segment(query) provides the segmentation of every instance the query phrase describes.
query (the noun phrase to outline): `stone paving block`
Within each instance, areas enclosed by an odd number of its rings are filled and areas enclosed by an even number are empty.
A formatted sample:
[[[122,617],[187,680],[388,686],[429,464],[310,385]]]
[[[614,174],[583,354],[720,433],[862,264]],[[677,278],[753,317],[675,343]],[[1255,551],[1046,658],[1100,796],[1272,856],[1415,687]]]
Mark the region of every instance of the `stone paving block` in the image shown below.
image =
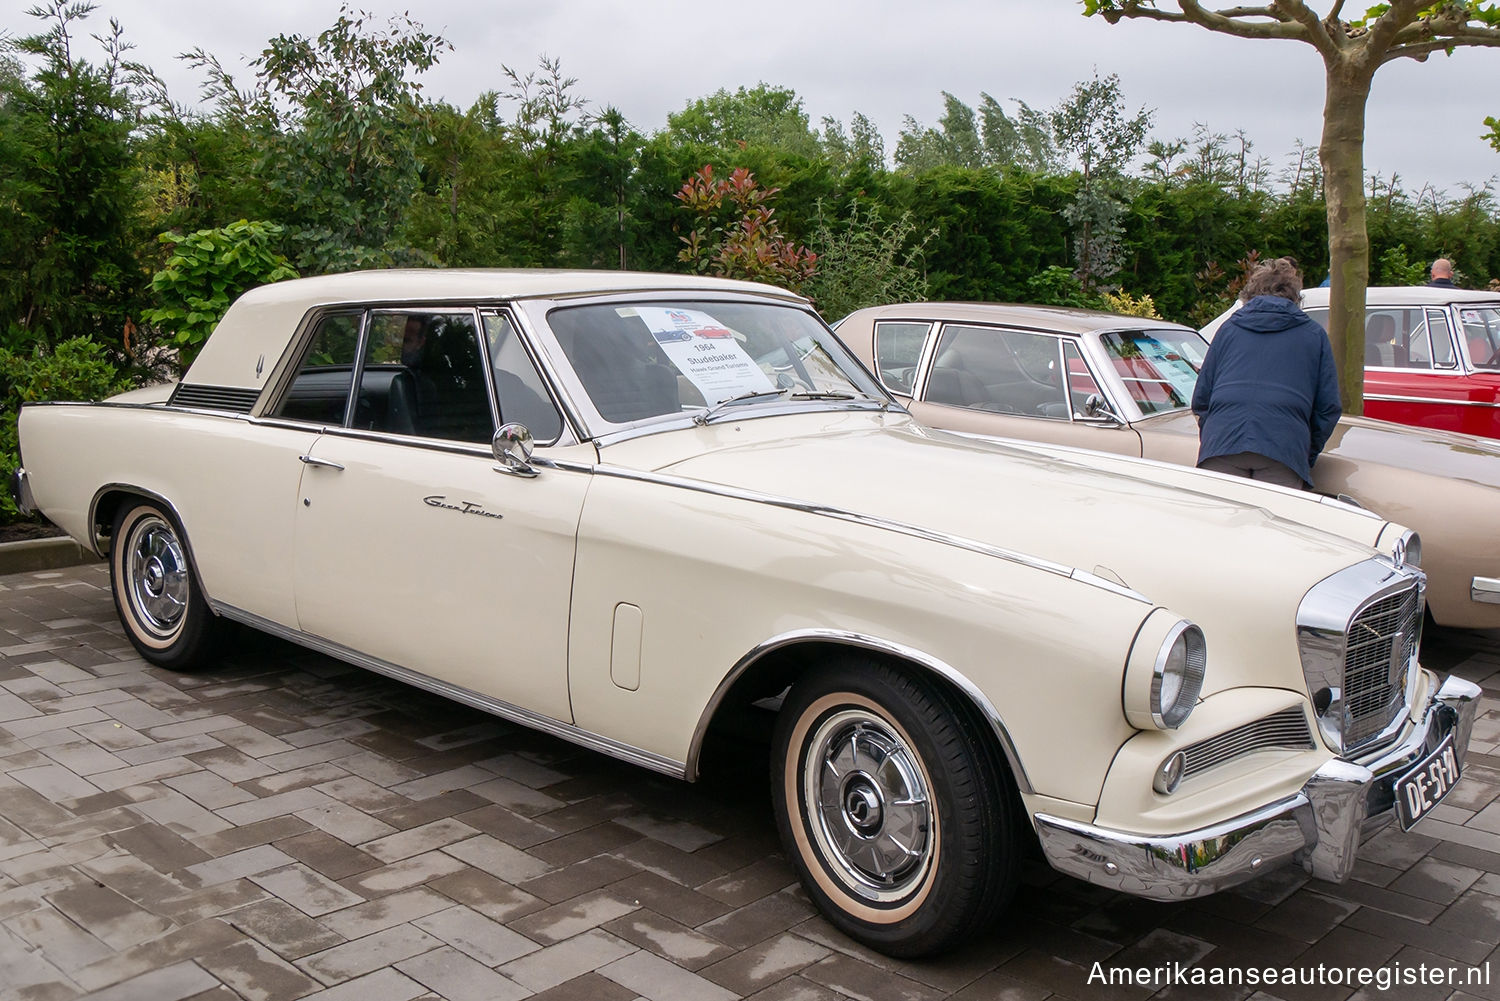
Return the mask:
[[[646,909],[637,908],[628,914],[602,926],[607,931],[685,969],[693,971],[735,955],[735,950],[672,919]],[[814,946],[820,957],[828,951]]]
[[[234,928],[256,939],[284,959],[293,960],[328,949],[345,941],[343,936],[325,927],[279,899],[266,899],[226,913],[224,917]]]
[[[327,915],[322,922],[325,927],[351,941],[446,909],[452,905],[451,899],[426,887],[419,887],[411,890],[383,897]]]
[[[745,950],[736,952],[698,970],[700,975],[742,996],[750,996],[822,960],[830,954],[829,949],[792,934],[781,934]]]
[[[410,1001],[414,999],[431,997],[426,988],[390,967],[307,996],[301,1001]]]
[[[444,793],[379,813],[379,819],[401,830],[417,827],[472,811],[486,805],[486,801],[467,790],[458,790]]]
[[[663,843],[687,853],[691,853],[722,840],[723,836],[693,824],[678,820],[647,814],[621,816],[615,819],[614,823],[639,833],[651,840]]]
[[[443,946],[440,941],[408,923],[403,923],[298,960],[296,965],[325,984],[334,984],[367,974]]]
[[[421,773],[381,754],[366,751],[338,759],[340,766],[353,774],[381,787],[391,787],[404,783],[413,781],[421,777]],[[367,738],[357,738],[352,743],[363,744]],[[402,795],[393,791],[392,795]]]
[[[212,810],[257,799],[257,795],[239,787],[214,773],[195,766],[193,771],[186,774],[164,778],[163,784],[183,794],[208,810]]]
[[[210,854],[218,857],[251,847],[268,844],[303,834],[313,830],[312,826],[294,815],[276,817],[242,826],[230,827],[217,833],[195,838],[195,843]]]
[[[322,830],[317,830],[277,841],[275,845],[292,857],[304,863],[324,876],[336,881],[380,867],[379,861]]]
[[[116,720],[106,720],[100,722],[71,728],[73,733],[104,749],[112,751],[142,746],[154,742],[143,733]]]
[[[1444,904],[1452,903],[1480,878],[1483,872],[1478,869],[1428,857],[1417,863],[1405,874],[1390,885],[1391,890]]]
[[[540,949],[539,944],[466,906],[458,905],[413,921],[413,925],[489,967],[495,967]]]
[[[390,791],[360,775],[346,774],[341,777],[314,787],[348,806],[366,813],[375,813],[410,804],[411,800]],[[344,768],[349,759],[340,759],[339,767]]]
[[[1274,908],[1256,923],[1257,927],[1306,942],[1316,942],[1358,909],[1358,903],[1331,898],[1315,893],[1301,893]]]
[[[97,708],[87,708],[74,711],[13,719],[0,724],[0,730],[18,738],[24,738],[48,731],[67,729],[72,727],[101,721],[109,718]]]
[[[769,894],[781,891],[796,883],[797,878],[786,862],[778,856],[770,859],[763,859],[697,887],[698,892],[735,907],[745,905]]]
[[[85,777],[98,773],[126,767],[125,761],[91,741],[76,739],[71,730],[68,742],[49,746],[43,752],[46,756],[77,775]]]
[[[649,838],[643,838],[615,850],[612,854],[631,862],[641,868],[658,874],[683,886],[698,887],[727,874],[722,865]],[[548,815],[543,822],[552,824],[552,815]]]
[[[336,740],[304,748],[295,749],[259,758],[261,762],[276,771],[282,772],[340,759],[357,753],[359,749],[346,741]]]
[[[44,952],[47,961],[66,973],[106,958],[113,953],[114,948],[83,929],[52,908],[42,908],[17,915],[4,921],[4,927],[39,952]]]
[[[469,868],[466,864],[444,853],[434,851],[402,860],[398,862],[360,873],[343,881],[345,885],[355,892],[371,898],[410,888]]]
[[[97,773],[90,777],[93,784],[106,791],[120,790],[127,787],[153,783],[157,780],[189,773],[199,769],[194,763],[184,757],[167,757],[143,764]]]
[[[609,855],[602,855],[585,861],[574,863],[534,879],[522,881],[519,885],[525,891],[552,902],[564,902],[580,894],[621,881],[640,872],[636,866],[625,860]]]
[[[212,736],[205,734],[158,742],[148,745],[123,749],[117,752],[121,759],[131,765],[145,764],[168,758],[182,758],[192,754],[216,748],[222,746],[219,740]]]
[[[536,817],[564,807],[564,802],[546,793],[506,777],[494,777],[492,773],[486,773],[490,779],[472,785],[469,790],[483,798],[523,816]]]
[[[202,921],[231,912],[267,898],[268,894],[246,878],[201,888],[150,904],[151,908],[180,924]]]
[[[375,725],[366,720],[358,719],[350,719],[301,730],[289,732],[282,735],[282,740],[293,747],[305,747],[338,739],[352,738],[376,730]]]
[[[295,860],[271,845],[258,845],[187,867],[185,872],[206,886],[250,876],[292,864]]]
[[[489,874],[470,868],[432,881],[429,886],[453,900],[467,905],[489,918],[502,922],[542,909],[547,906],[545,902]]]
[[[109,888],[95,884],[86,884],[59,891],[46,897],[50,903],[84,929],[115,949],[125,949],[170,930],[171,922],[140,907]]]
[[[312,788],[304,788],[272,795],[253,801],[228,806],[215,811],[224,820],[235,825],[244,825],[296,813],[303,810],[329,805],[334,802],[327,795]]]
[[[532,992],[495,972],[487,966],[450,947],[443,947],[413,958],[394,964],[400,972],[422,984],[448,1001],[518,1001],[532,996]]]
[[[589,857],[634,839],[635,835],[622,832],[622,840],[608,839],[611,843],[597,847],[581,844],[571,847],[564,858],[559,857],[560,853],[552,850],[561,840],[551,828],[521,816],[497,804],[490,804],[483,807],[456,815],[455,819],[516,848],[520,848],[553,865],[559,865]]]
[[[87,990],[96,991],[148,975],[152,971],[182,963],[206,952],[222,948],[241,938],[241,934],[224,922],[211,919],[180,928],[126,950],[117,952],[109,957],[74,972],[74,980]]]
[[[162,826],[182,837],[189,839],[202,838],[232,829],[230,823],[177,791],[161,786],[156,797],[135,803],[130,809],[145,820]]]
[[[299,811],[294,815],[349,845],[359,845],[397,833],[397,828],[359,809],[339,801],[332,801],[326,804]]]
[[[609,887],[576,896],[566,901],[513,920],[508,925],[527,937],[545,944],[553,944],[573,937],[634,911],[639,905]]]
[[[181,1001],[219,986],[219,981],[194,963],[184,962],[145,973],[140,976],[92,994],[89,1001]]]
[[[642,872],[616,883],[613,888],[622,898],[632,900],[660,914],[668,915],[688,926],[702,929],[703,925],[728,913],[732,908],[719,900],[706,896],[653,872]]]
[[[392,791],[413,800],[422,800],[453,791],[470,787],[492,779],[494,774],[475,765],[467,765],[418,778],[392,786]]]
[[[478,834],[475,829],[452,818],[448,818],[358,844],[361,850],[385,862],[392,862],[437,849],[471,838]]]
[[[550,870],[551,866],[529,854],[505,844],[487,835],[480,835],[445,847],[441,849],[448,854],[508,882],[517,883],[543,875]]]
[[[275,770],[256,759],[235,748],[224,746],[196,753],[190,757],[191,761],[232,783],[242,782],[274,773]],[[221,740],[228,731],[221,731],[218,736]]]
[[[304,865],[297,863],[283,868],[248,876],[251,881],[311,917],[315,917],[364,902],[366,898],[348,890]]]
[[[322,988],[320,984],[258,942],[245,940],[198,958],[197,963],[234,991],[235,995],[248,1001],[281,1001],[312,993]]]
[[[7,772],[11,777],[54,802],[70,801],[98,794],[101,789],[59,763],[35,767],[18,769]]]
[[[498,971],[510,979],[535,992],[541,992],[597,970],[637,951],[636,947],[598,929],[593,929],[576,937],[548,947],[501,966]]]
[[[652,1001],[735,1001],[738,995],[710,981],[698,976],[648,952],[637,952],[600,969],[600,975],[623,985]]]
[[[262,797],[301,788],[314,786],[348,776],[349,773],[335,763],[323,762],[292,769],[245,782],[241,787],[248,792]]]

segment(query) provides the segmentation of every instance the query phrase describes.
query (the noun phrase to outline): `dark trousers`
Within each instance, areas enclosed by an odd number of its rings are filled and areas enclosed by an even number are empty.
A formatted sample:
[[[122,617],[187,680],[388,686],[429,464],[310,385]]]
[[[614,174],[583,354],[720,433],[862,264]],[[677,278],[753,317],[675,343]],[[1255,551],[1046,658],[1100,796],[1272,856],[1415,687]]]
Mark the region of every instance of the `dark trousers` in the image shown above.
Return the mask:
[[[1244,477],[1296,489],[1308,489],[1299,475],[1285,464],[1253,452],[1243,452],[1238,454],[1212,457],[1199,462],[1199,467],[1217,472]]]

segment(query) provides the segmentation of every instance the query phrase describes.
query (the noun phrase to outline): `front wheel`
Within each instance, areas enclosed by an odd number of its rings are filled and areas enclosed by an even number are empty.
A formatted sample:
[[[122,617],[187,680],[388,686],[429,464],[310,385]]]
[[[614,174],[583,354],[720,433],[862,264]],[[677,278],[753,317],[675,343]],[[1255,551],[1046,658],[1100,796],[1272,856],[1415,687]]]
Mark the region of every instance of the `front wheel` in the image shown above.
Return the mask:
[[[935,684],[873,659],[852,657],[806,676],[790,690],[778,718],[773,745],[773,801],[783,844],[810,895],[833,924],[854,939],[893,956],[916,957],[941,952],[986,929],[1012,894],[1017,868],[1017,844],[1007,776],[990,746],[973,733],[962,709]]]
[[[111,582],[115,606],[128,638],[142,656],[153,664],[177,671],[189,671],[204,666],[215,645],[217,620],[200,591],[179,530],[163,509],[153,502],[141,501],[124,505],[114,518],[110,556]]]

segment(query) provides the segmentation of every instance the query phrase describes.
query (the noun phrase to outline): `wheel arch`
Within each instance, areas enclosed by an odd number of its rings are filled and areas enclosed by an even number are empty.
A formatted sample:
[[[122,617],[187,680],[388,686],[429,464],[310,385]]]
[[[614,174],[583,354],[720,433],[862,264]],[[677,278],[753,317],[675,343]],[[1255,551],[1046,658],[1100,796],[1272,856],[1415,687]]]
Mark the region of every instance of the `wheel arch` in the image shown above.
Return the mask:
[[[704,747],[714,728],[739,706],[781,693],[823,655],[854,650],[878,654],[898,666],[937,681],[973,714],[977,732],[993,740],[1018,789],[1026,794],[1034,791],[1002,716],[989,698],[966,675],[940,659],[910,647],[868,635],[845,631],[810,629],[785,633],[767,640],[746,653],[720,683],[700,717],[690,745],[683,775],[689,782],[698,780]]]
[[[90,502],[88,518],[90,548],[100,557],[107,557],[112,543],[111,535],[115,519],[122,506],[136,500],[146,500],[158,505],[173,524],[199,589],[210,609],[214,609],[213,601],[208,593],[180,513],[174,504],[164,496],[149,489],[131,484],[111,483],[101,487]]]

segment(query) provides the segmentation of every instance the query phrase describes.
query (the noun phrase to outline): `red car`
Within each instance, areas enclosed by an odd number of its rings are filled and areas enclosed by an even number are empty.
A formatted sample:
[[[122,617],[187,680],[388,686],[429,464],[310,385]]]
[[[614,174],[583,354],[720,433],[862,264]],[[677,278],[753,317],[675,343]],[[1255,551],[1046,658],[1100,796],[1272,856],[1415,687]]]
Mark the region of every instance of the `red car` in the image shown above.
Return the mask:
[[[1365,416],[1408,425],[1500,438],[1500,293],[1420,286],[1416,287],[1372,287],[1367,290],[1366,321]],[[1304,289],[1302,309],[1327,328],[1329,288]],[[1228,312],[1204,328],[1203,334],[1210,340]]]

